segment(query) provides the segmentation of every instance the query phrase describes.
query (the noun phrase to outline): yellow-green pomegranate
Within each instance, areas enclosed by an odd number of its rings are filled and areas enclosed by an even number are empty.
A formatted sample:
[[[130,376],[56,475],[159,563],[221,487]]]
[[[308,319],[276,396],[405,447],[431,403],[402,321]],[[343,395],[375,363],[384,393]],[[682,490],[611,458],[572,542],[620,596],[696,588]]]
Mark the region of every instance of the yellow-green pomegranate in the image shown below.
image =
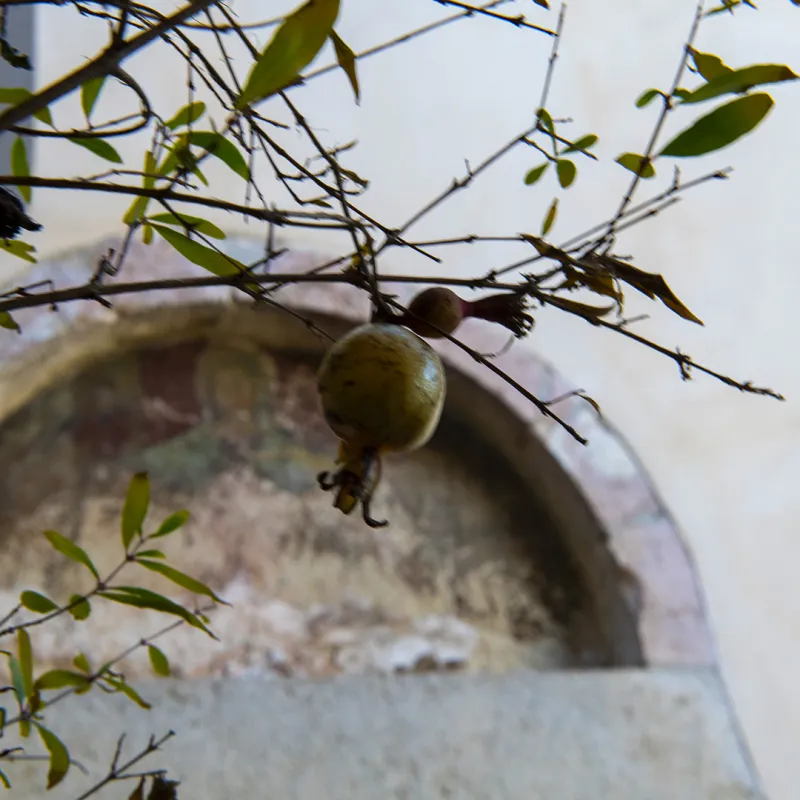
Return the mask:
[[[373,527],[386,525],[370,517],[370,501],[380,479],[382,454],[386,452],[408,452],[423,446],[433,434],[439,421],[445,397],[445,376],[440,357],[424,340],[406,328],[394,324],[370,323],[356,328],[334,343],[324,358],[317,375],[319,395],[326,423],[341,440],[338,462],[341,466],[335,474],[323,473],[319,476],[320,486],[326,490],[337,489],[335,506],[348,515],[361,501],[364,520]]]

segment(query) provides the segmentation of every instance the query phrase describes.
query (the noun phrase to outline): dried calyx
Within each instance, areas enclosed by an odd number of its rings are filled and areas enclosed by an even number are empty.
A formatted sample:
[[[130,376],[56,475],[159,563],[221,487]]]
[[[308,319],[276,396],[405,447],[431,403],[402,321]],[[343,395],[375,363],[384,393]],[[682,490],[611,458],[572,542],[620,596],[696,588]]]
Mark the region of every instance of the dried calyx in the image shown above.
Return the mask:
[[[452,335],[463,320],[469,317],[481,319],[502,325],[511,331],[519,339],[529,332],[535,323],[527,309],[525,293],[507,292],[490,295],[474,301],[468,301],[461,298],[447,287],[432,287],[421,292],[412,299],[406,312],[396,319],[398,323],[406,326],[419,335],[428,338],[442,338],[445,334]]]

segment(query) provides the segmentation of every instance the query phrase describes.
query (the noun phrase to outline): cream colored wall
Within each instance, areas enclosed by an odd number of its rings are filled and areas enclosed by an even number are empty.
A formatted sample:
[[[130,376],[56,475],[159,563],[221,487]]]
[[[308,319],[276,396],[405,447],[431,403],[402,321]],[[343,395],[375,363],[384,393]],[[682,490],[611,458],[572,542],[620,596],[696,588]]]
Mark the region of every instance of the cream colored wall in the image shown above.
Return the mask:
[[[695,328],[660,308],[636,304],[654,315],[638,329],[726,373],[767,383],[788,395],[787,404],[745,396],[706,378],[682,384],[671,361],[559,313],[542,312],[530,344],[595,397],[639,453],[684,529],[702,571],[725,676],[772,800],[797,798],[800,703],[797,687],[800,662],[800,583],[797,579],[800,454],[800,374],[795,365],[800,338],[800,286],[795,229],[800,91],[790,85],[775,87],[777,105],[762,130],[725,151],[683,166],[686,179],[729,164],[737,168],[730,183],[711,183],[687,195],[677,208],[621,236],[619,252],[633,254],[642,268],[663,272],[676,292],[707,324]],[[312,123],[339,142],[358,135],[361,145],[348,162],[374,182],[362,206],[391,225],[399,222],[462,171],[466,156],[473,164],[529,121],[538,99],[549,40],[508,26],[473,19],[362,64],[363,103],[355,108],[343,75],[334,73],[294,93]],[[653,0],[649,2],[572,0],[549,107],[554,114],[573,117],[575,134],[598,132],[601,165],[581,165],[579,182],[563,196],[554,238],[562,240],[613,213],[629,175],[610,162],[620,151],[643,149],[657,110],[636,111],[632,102],[645,87],[668,86],[695,6],[691,0]],[[531,152],[519,152],[416,229],[418,237],[536,231],[554,190],[552,179],[532,189],[522,186],[521,175],[538,161]],[[776,61],[796,68],[800,12],[785,0],[775,0],[758,11],[717,18],[705,25],[697,44],[735,65]],[[32,212],[45,226],[40,249],[50,252],[115,231],[126,202],[109,196],[38,191]],[[363,0],[348,0],[339,30],[356,50],[448,12],[429,0],[385,3],[379,14]],[[105,40],[101,25],[90,43],[85,21],[66,8],[45,10],[40,19],[39,81],[46,82],[94,51]],[[438,267],[410,253],[390,253],[383,268],[475,274],[513,259],[520,251],[501,244],[441,251],[446,263]],[[185,100],[184,66],[160,55],[160,44],[128,63],[166,116]],[[101,172],[106,165],[72,145],[39,150],[37,169],[45,175]],[[237,1],[234,6],[243,17],[270,17],[293,4]],[[242,186],[222,169],[209,171],[219,194],[243,198]],[[122,92],[113,92],[98,106],[112,114],[128,109]],[[299,246],[337,247],[341,241],[297,235]],[[555,17],[526,2],[523,9],[538,22],[555,23]],[[142,145],[130,141],[120,151],[137,159]],[[12,265],[3,261],[4,279],[11,280]],[[227,218],[230,228],[255,229]],[[58,121],[73,121],[57,106]]]

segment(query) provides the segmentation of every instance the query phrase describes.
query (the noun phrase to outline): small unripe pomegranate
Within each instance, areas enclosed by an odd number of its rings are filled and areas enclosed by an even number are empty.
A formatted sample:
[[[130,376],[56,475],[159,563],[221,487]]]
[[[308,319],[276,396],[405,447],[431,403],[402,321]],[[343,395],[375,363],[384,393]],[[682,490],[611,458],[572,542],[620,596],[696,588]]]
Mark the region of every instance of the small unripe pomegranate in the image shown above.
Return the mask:
[[[430,439],[439,421],[445,397],[445,378],[443,366],[436,352],[413,332],[394,324],[370,323],[356,328],[334,343],[323,359],[317,375],[318,389],[325,421],[341,441],[337,463],[342,465],[335,474],[321,473],[318,477],[320,486],[325,490],[337,489],[335,506],[348,515],[361,502],[364,521],[372,527],[386,525],[385,521],[375,521],[370,514],[371,498],[380,480],[382,454],[386,452],[409,452],[422,446]]]
[[[406,313],[401,316],[398,321],[419,335],[428,338],[442,338],[444,334],[453,334],[464,318],[471,317],[478,318],[501,324],[513,332],[516,337],[520,338],[530,330],[535,322],[526,309],[524,295],[516,292],[506,292],[492,295],[473,301],[464,300],[447,287],[432,287],[419,293],[411,300]]]

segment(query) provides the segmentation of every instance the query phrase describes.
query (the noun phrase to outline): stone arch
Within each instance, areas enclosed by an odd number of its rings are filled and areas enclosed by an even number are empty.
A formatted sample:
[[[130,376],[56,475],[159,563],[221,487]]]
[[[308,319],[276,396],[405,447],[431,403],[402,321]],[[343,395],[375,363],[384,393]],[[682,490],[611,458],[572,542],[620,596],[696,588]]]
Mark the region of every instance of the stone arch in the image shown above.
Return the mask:
[[[562,664],[627,666],[712,665],[712,647],[693,567],[675,527],[644,472],[619,436],[584,402],[576,397],[560,404],[559,413],[591,440],[588,448],[577,443],[499,378],[448,342],[441,349],[448,366],[450,387],[445,422],[477,435],[499,456],[532,504],[544,514],[566,556],[578,578],[571,588],[553,583],[556,594],[584,592],[587,600],[569,635],[583,642]],[[17,314],[26,335],[5,338],[0,348],[0,420],[6,420],[55,385],[64,384],[97,365],[127,354],[162,348],[162,355],[148,361],[150,370],[168,349],[181,360],[180,347],[192,347],[191,342],[236,339],[310,363],[320,356],[324,345],[301,321],[274,311],[265,314],[243,306],[237,293],[225,287],[133,294],[116,299],[113,309],[85,302],[64,305],[55,313],[43,308]],[[321,320],[329,330],[341,332],[365,316],[364,296],[346,285],[287,287],[281,297],[293,307]],[[515,348],[494,362],[539,397],[555,397],[572,388],[530,349]],[[195,274],[193,269],[162,243],[148,247],[134,246],[125,268],[125,279],[131,281]],[[29,280],[51,279],[59,286],[85,282],[94,267],[82,250],[34,267]],[[281,257],[276,271],[302,271],[322,260],[315,253],[291,252]],[[247,250],[253,243],[235,240],[231,247]],[[94,258],[105,246],[92,247]]]

